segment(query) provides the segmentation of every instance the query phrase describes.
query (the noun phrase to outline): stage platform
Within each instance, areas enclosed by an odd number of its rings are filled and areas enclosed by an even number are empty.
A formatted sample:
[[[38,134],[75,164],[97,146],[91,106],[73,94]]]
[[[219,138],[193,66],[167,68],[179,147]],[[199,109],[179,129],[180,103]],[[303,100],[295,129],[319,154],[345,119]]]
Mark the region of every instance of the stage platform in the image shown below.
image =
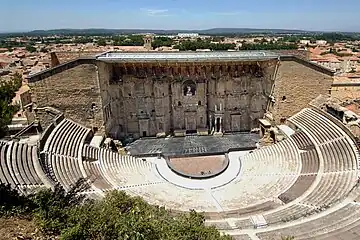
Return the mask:
[[[248,150],[256,148],[256,144],[260,137],[258,133],[238,133],[240,134],[235,134],[220,136],[191,136],[181,137],[159,138],[143,138],[136,141],[127,146],[126,149],[134,156],[153,156],[160,153],[166,157],[194,156],[199,155],[213,155],[226,153],[231,149],[235,151]]]

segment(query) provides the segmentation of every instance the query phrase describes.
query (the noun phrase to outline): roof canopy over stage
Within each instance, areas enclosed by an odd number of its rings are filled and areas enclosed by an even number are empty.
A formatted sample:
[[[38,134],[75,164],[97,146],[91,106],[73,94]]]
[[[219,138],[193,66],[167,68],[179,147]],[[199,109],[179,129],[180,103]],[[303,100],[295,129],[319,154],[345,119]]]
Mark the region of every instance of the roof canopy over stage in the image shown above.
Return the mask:
[[[275,59],[280,57],[280,55],[276,53],[267,51],[226,51],[222,52],[139,52],[108,52],[101,54],[96,57],[97,60],[108,62],[135,62],[158,61],[190,61],[188,62],[197,61],[228,61],[251,60],[262,60]]]

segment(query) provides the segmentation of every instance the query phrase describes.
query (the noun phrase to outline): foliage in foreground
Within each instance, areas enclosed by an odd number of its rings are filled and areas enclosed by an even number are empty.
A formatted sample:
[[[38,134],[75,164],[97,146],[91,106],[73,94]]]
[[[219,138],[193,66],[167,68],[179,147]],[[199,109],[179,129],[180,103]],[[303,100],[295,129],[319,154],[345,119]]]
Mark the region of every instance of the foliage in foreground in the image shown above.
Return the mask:
[[[12,100],[15,96],[16,92],[21,86],[22,82],[22,78],[20,74],[17,74],[9,81],[0,78],[0,138],[4,136],[6,131],[7,125],[11,123],[14,113],[18,110],[18,106],[11,105]]]
[[[9,214],[14,208],[16,213],[25,213],[34,218],[40,230],[48,235],[59,236],[64,240],[101,239],[143,239],[156,240],[160,239],[167,240],[226,240],[232,238],[228,236],[223,236],[213,227],[206,227],[204,224],[204,216],[193,211],[175,216],[162,207],[154,206],[150,205],[138,197],[132,197],[121,191],[114,191],[110,192],[101,200],[86,200],[83,195],[79,194],[84,188],[84,180],[80,180],[68,193],[61,187],[57,185],[54,191],[48,190],[42,190],[36,194],[25,197],[20,195],[8,186],[0,185],[1,195],[0,202],[1,210],[7,210],[0,212],[0,216],[9,216],[15,214]]]
[[[34,209],[36,207],[31,199],[31,198],[20,195],[17,190],[11,189],[10,185],[0,184],[0,217],[29,217]]]

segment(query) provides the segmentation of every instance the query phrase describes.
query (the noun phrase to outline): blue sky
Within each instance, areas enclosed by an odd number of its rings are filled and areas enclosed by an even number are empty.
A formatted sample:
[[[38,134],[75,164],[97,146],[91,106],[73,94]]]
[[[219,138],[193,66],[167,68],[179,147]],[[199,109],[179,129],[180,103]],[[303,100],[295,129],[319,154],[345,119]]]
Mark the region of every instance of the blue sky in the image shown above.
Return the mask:
[[[334,31],[360,31],[360,0],[254,0],[250,1],[238,0],[0,0],[0,32],[42,29],[69,28],[116,28],[169,29],[205,29],[219,27],[277,28]]]

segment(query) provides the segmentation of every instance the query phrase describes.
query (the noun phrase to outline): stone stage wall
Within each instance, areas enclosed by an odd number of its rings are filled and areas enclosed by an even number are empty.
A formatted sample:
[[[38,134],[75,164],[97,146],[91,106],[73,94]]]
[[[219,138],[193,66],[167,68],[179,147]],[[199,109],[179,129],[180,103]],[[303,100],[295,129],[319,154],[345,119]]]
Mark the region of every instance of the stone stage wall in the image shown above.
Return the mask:
[[[205,63],[198,64],[190,63],[170,66],[153,63],[148,65],[140,64],[138,66],[97,61],[93,58],[80,59],[69,62],[29,77],[33,101],[37,107],[51,106],[65,112],[65,116],[91,127],[102,129],[108,134],[115,138],[120,138],[132,134],[135,138],[143,136],[154,136],[158,133],[167,133],[173,130],[184,129],[196,130],[201,129],[215,129],[221,127],[221,131],[229,132],[236,131],[247,131],[258,126],[258,119],[263,117],[266,112],[277,124],[306,106],[309,102],[320,94],[328,93],[332,83],[332,72],[321,67],[300,59],[288,56],[279,60]]]
[[[183,63],[163,64],[156,63],[138,64],[111,64],[98,62],[99,70],[100,84],[103,91],[102,95],[104,107],[106,113],[107,131],[114,132],[115,138],[131,134],[136,138],[161,134],[167,134],[173,131],[184,131],[189,130],[195,132],[199,129],[212,129],[223,132],[232,132],[249,131],[254,128],[258,127],[258,119],[262,118],[265,112],[274,81],[273,77],[277,64],[276,60],[256,61]]]

